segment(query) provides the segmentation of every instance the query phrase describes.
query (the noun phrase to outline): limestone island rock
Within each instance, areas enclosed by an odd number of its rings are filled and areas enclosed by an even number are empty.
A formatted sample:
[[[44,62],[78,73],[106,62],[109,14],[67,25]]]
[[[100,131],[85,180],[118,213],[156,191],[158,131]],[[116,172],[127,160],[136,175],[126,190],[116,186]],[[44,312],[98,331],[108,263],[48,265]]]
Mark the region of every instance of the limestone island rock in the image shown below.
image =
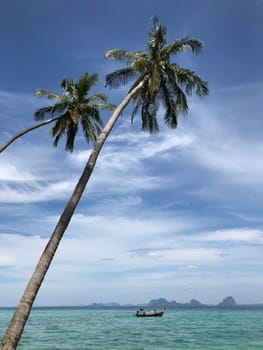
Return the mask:
[[[223,308],[231,308],[237,306],[237,305],[233,297],[231,296],[229,296],[225,298],[222,302],[217,305],[218,307]]]

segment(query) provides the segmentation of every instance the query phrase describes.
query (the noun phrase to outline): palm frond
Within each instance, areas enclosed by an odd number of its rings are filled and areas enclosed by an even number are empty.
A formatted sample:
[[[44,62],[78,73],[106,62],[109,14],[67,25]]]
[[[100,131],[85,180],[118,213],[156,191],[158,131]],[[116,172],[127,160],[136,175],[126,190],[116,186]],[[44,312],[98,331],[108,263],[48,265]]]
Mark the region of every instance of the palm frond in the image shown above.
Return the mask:
[[[60,134],[56,134],[56,137],[54,134],[53,146],[56,147],[57,147],[59,141],[63,135],[63,133],[58,133]]]
[[[140,57],[131,64],[130,68],[136,72],[141,73],[149,69],[149,57],[146,55]]]
[[[164,121],[168,127],[174,129],[176,128],[178,123],[177,118],[177,113],[173,94],[169,88],[164,82],[161,86],[160,92],[162,95],[162,100],[164,104],[165,110]]]
[[[80,118],[79,108],[75,107],[71,108],[70,107],[69,112],[72,124],[76,124],[77,125]]]
[[[176,96],[175,107],[176,111],[183,114],[187,114],[188,110],[188,104],[186,96],[181,88],[177,85],[178,86],[173,87]]]
[[[139,58],[140,58],[144,51],[140,51],[130,52],[126,50],[111,49],[113,50],[109,50],[105,53],[105,57],[108,58],[110,58],[116,60],[130,64],[131,63],[135,61]]]
[[[148,47],[150,51],[158,51],[165,45],[166,41],[166,28],[163,26],[159,25],[159,21],[157,16],[153,16],[151,20],[150,27],[148,34],[149,37],[148,42]]]
[[[35,121],[36,120],[41,120],[50,115],[50,116],[55,117],[53,116],[58,116],[62,113],[67,109],[67,105],[64,103],[57,103],[52,106],[44,107],[37,110],[34,114]]]
[[[88,97],[87,102],[88,103],[100,101],[106,103],[108,102],[108,98],[105,94],[101,93],[96,93],[92,95],[93,96]]]
[[[204,80],[195,72],[191,70],[180,67],[176,64],[171,64],[170,67],[173,70],[177,77],[179,83],[185,86],[187,94],[191,94],[194,88],[196,88],[196,94],[199,96],[203,96],[208,95],[209,91],[208,90],[208,83]]]
[[[147,81],[148,76],[148,72],[147,71],[143,73],[138,76],[136,80],[131,87],[128,92],[129,93],[138,85],[144,80],[145,81],[144,86],[138,91],[140,91],[144,88],[145,88]]]
[[[76,133],[77,135],[78,128],[78,124],[72,124],[72,123],[68,125],[67,132],[67,138],[66,142],[65,149],[70,152],[73,152],[74,148],[74,144]]]
[[[89,120],[96,123],[101,127],[103,127],[103,121],[100,117],[99,111],[97,107],[95,106],[90,105],[82,112],[82,116],[81,120]]]
[[[52,114],[52,112],[53,106],[47,106],[49,107],[44,107],[39,109],[34,113],[34,117],[36,121],[44,119],[46,115],[48,115]]]
[[[63,96],[66,96],[67,98],[72,100],[73,99],[78,97],[77,90],[76,86],[73,80],[74,79],[69,79],[65,77],[62,81],[61,84],[61,86],[63,90]]]
[[[145,84],[138,90],[137,91],[133,97],[133,108],[131,116],[131,122],[133,123],[135,115],[137,114],[140,107],[142,107],[143,103],[146,101],[148,92],[148,81],[145,79],[146,77],[142,75],[140,75],[139,78],[138,78],[130,89],[129,92],[136,86],[141,83],[142,80],[145,80]]]
[[[57,120],[57,121],[50,131],[51,136],[54,138],[53,145],[55,147],[57,147],[57,145],[62,136],[65,134],[68,123],[70,116],[68,112],[66,112],[63,116],[63,117]]]
[[[148,83],[148,88],[149,92],[151,95],[155,93],[155,92],[159,90],[161,82],[161,79],[162,75],[159,69],[158,65],[153,64],[152,66],[151,73],[149,76]]]
[[[86,143],[92,142],[94,143],[97,139],[97,138],[101,131],[101,128],[92,120],[88,118],[82,118],[81,121],[82,127],[86,141],[88,142]]]
[[[159,128],[156,116],[150,114],[149,110],[146,108],[142,108],[141,116],[142,120],[142,131],[147,131],[151,134],[156,133],[159,131]]]
[[[95,86],[98,80],[98,75],[96,74],[89,75],[88,73],[84,73],[86,74],[82,75],[76,84],[76,87],[80,94],[81,95],[86,96],[89,90],[94,86]]]
[[[142,126],[142,130],[150,132],[151,134],[159,131],[159,128],[157,120],[157,111],[159,106],[156,104],[157,100],[152,96],[148,94],[147,93],[144,97],[141,110]]]
[[[66,128],[68,124],[71,119],[70,113],[68,111],[58,119],[55,124],[52,128],[50,132],[51,136],[53,137],[60,133],[62,134],[65,133]]]
[[[163,57],[167,57],[173,54],[177,54],[186,51],[190,49],[192,50],[193,54],[197,54],[201,53],[204,47],[202,42],[198,39],[188,37],[184,37],[186,38],[179,39],[168,45],[162,48],[161,56]]]
[[[172,91],[172,93],[175,98],[175,107],[177,112],[179,113],[186,114],[188,111],[188,105],[186,96],[182,89],[181,90],[180,84],[183,81],[180,81],[178,71],[176,66],[167,64],[166,66],[167,80],[165,80],[165,84],[169,85],[168,86],[167,88],[171,94]],[[189,79],[185,81],[189,86],[188,85],[188,90],[191,86],[193,80]]]
[[[103,102],[99,103],[100,102],[96,103],[96,107],[97,105],[98,110],[105,110],[114,111],[116,109],[116,105],[112,104],[108,102],[106,103]]]
[[[131,123],[133,123],[135,117],[138,112],[140,105],[141,107],[142,101],[141,96],[138,94],[133,97],[133,107],[131,115]]]
[[[164,117],[165,124],[170,128],[173,129],[177,128],[178,122],[178,116],[176,110],[176,108],[172,108],[171,110],[167,109],[166,110]]]
[[[178,113],[187,114],[188,110],[188,105],[186,95],[177,83],[171,79],[169,79],[168,83],[170,91],[172,91],[172,93],[175,98],[175,106],[176,110]]]
[[[108,97],[104,94],[100,93],[96,93],[89,97],[86,101],[86,105],[94,103],[100,111],[104,109],[112,111],[117,107],[115,105],[110,103]]]
[[[74,85],[74,81],[71,79],[66,78],[68,77],[64,77],[61,83],[61,87],[63,90],[67,90],[71,88],[69,87]]]
[[[124,84],[126,84],[131,80],[135,78],[136,78],[137,74],[136,73],[133,69],[129,68],[123,68],[125,69],[121,69],[109,74],[106,77],[106,86],[116,88]]]
[[[60,100],[61,98],[61,96],[56,93],[46,90],[40,89],[36,91],[35,94],[38,97],[45,97],[49,99],[55,99]]]
[[[199,76],[197,74],[196,79],[196,94],[201,97],[204,96],[208,95],[209,94],[208,83],[208,82],[204,80]]]

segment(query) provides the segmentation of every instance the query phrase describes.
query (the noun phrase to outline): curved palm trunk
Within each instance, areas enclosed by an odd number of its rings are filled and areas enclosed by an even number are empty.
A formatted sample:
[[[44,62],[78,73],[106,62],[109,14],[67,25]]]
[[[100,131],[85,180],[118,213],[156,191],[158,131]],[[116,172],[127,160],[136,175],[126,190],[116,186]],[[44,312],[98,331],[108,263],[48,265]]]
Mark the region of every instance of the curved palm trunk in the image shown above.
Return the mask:
[[[51,118],[47,120],[34,125],[23,130],[19,132],[10,138],[6,143],[1,146],[0,147],[0,153],[2,152],[11,144],[17,139],[22,136],[31,131],[45,125],[49,124],[58,119],[60,118],[58,117],[54,117],[56,118]]]
[[[73,215],[75,209],[79,201],[96,164],[97,159],[105,141],[121,113],[135,93],[143,85],[144,81],[141,81],[125,98],[113,113],[106,126],[101,133],[95,143],[87,163],[79,180],[63,212],[51,237],[46,247],[26,288],[2,341],[0,345],[0,350],[15,350],[19,341],[28,318],[34,301],[43,280],[46,274],[65,231]]]

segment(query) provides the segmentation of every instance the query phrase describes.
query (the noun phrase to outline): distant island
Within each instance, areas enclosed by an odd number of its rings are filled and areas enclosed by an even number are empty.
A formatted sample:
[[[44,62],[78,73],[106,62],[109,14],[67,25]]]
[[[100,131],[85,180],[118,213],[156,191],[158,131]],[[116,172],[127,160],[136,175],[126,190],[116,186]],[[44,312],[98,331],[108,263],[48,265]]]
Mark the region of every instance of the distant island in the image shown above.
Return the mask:
[[[131,304],[123,305],[115,302],[113,303],[94,303],[86,306],[92,308],[130,308],[143,307],[153,309],[161,308],[174,309],[229,309],[233,310],[234,309],[238,310],[245,309],[263,309],[263,304],[237,304],[235,300],[232,296],[227,296],[229,297],[224,298],[221,302],[215,305],[204,304],[197,300],[193,299],[187,303],[181,303],[174,301],[176,300],[168,301],[162,297],[155,299],[150,300],[148,303],[136,305]]]
[[[232,296],[227,296],[223,301],[216,305],[210,305],[204,304],[199,301],[195,299],[193,299],[188,303],[179,303],[175,301],[170,301],[170,302],[163,298],[155,299],[151,300],[148,305],[153,308],[154,307],[178,308],[190,309],[211,308],[209,307],[218,308],[224,308],[222,309],[229,308],[234,308],[238,306],[236,302]]]
[[[141,308],[150,309],[157,309],[164,308],[168,309],[195,310],[209,309],[222,310],[263,310],[263,303],[259,304],[237,304],[235,300],[232,296],[228,296],[219,303],[215,305],[208,304],[204,304],[197,300],[193,299],[187,303],[181,303],[174,301],[176,300],[168,301],[162,297],[155,299],[150,300],[148,303],[136,304],[127,304],[123,305],[117,302],[111,302],[107,303],[95,302],[91,304],[86,304],[67,306],[69,305],[51,306],[34,306],[33,309],[83,309],[130,309],[128,310]],[[1,307],[0,305],[0,309],[12,309],[15,307]]]

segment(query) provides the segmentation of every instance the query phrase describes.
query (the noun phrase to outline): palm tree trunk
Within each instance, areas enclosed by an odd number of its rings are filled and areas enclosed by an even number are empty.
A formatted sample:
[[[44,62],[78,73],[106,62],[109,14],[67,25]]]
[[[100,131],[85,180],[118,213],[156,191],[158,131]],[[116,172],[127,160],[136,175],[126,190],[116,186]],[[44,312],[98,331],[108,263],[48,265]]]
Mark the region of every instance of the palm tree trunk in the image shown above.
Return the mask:
[[[34,125],[23,130],[19,132],[10,138],[6,143],[1,146],[0,147],[0,153],[2,152],[11,144],[17,139],[22,136],[31,131],[45,125],[49,124],[58,119],[60,118],[58,117],[54,117],[56,118],[51,118],[47,120]]]
[[[105,141],[120,115],[138,89],[142,87],[144,81],[141,81],[135,88],[130,91],[114,112],[95,143],[87,163],[79,180],[62,214],[50,239],[46,247],[43,252],[41,257],[29,282],[19,303],[2,341],[0,345],[0,350],[15,350],[20,339],[25,325],[29,316],[33,303],[37,295],[39,289],[51,263],[59,244],[72,217],[75,209],[82,195],[95,166],[97,159]]]

